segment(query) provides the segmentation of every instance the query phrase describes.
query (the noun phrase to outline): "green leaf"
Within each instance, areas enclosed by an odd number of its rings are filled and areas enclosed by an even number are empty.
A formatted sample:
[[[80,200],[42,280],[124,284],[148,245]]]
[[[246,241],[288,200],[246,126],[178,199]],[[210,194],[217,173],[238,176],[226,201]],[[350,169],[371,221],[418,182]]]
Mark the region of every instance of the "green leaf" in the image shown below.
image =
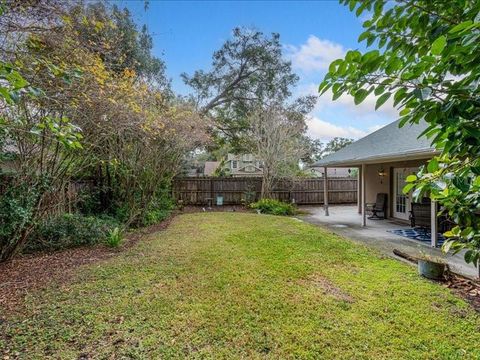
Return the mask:
[[[417,176],[413,174],[409,175],[408,175],[405,180],[405,181],[409,183],[414,182],[417,180]]]
[[[325,89],[328,85],[329,84],[328,81],[324,80],[325,81],[321,81],[323,82],[319,85],[318,92],[322,94],[323,93],[323,89]]]
[[[360,90],[357,90],[354,97],[354,101],[355,105],[357,105],[363,102],[368,95],[369,92],[367,90],[363,89],[358,89]]]
[[[364,54],[361,59],[364,64],[371,62],[377,59],[380,55],[379,51],[377,50],[373,50]]]
[[[366,30],[368,31],[363,32],[359,37],[357,41],[360,42],[361,42],[366,39],[370,36],[370,31]]]
[[[446,37],[443,35],[439,37],[432,43],[431,49],[431,53],[435,55],[440,55],[444,49],[446,45]]]
[[[332,97],[333,102],[334,101],[338,99],[343,93],[340,91],[336,92],[335,92]]]
[[[374,94],[377,96],[381,95],[385,90],[385,87],[381,85],[380,85],[376,87],[374,91]]]
[[[473,250],[469,250],[465,253],[464,258],[467,263],[471,263],[475,261],[476,255],[476,254]]]
[[[448,231],[444,233],[445,238],[446,237],[451,239],[446,240],[442,246],[442,252],[445,253],[452,251],[452,254],[455,254],[459,252],[464,246],[464,244],[459,241],[455,238],[453,237],[457,236],[451,231]]]
[[[395,56],[396,57],[392,57],[388,62],[387,66],[385,70],[386,74],[389,75],[401,69],[403,65],[403,63],[401,59]]]
[[[403,191],[404,194],[408,194],[415,186],[415,184],[411,183],[406,185],[405,185],[402,191]]]
[[[396,106],[404,97],[405,99],[406,93],[406,88],[400,88],[394,95],[394,106]]]
[[[452,182],[453,182],[454,185],[463,192],[467,192],[469,188],[469,185],[464,178],[460,177],[455,177]]]
[[[343,59],[335,59],[329,66],[329,72],[333,74],[335,74],[337,70],[337,66],[339,66],[343,61]]]
[[[0,85],[0,98],[4,98],[4,99],[8,104],[12,104],[13,102],[13,101],[9,92],[5,87],[1,87]]]
[[[449,33],[453,33],[460,32],[460,31],[465,29],[471,25],[472,23],[472,21],[470,20],[466,21],[465,21],[455,26],[449,30]]]
[[[437,159],[435,158],[434,158],[430,160],[427,166],[427,168],[428,172],[432,173],[438,170],[439,168],[439,163]]]
[[[411,111],[411,109],[407,108],[405,108],[401,110],[399,114],[400,116],[404,116],[410,113]]]
[[[390,98],[391,94],[389,91],[378,98],[376,102],[375,109],[376,110],[380,107]]]

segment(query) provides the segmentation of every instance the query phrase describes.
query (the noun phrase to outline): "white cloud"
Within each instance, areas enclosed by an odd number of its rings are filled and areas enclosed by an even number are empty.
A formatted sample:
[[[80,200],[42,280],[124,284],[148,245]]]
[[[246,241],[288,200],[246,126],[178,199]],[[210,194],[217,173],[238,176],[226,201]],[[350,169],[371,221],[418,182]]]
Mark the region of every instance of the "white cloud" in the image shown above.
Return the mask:
[[[346,126],[344,127],[336,125],[327,121],[322,120],[319,118],[314,116],[307,119],[308,135],[313,138],[322,140],[327,141],[335,137],[341,137],[357,139],[361,138],[383,127],[385,125],[375,125],[370,127],[366,130],[362,130],[351,126]]]
[[[326,141],[336,137],[344,137],[358,139],[365,136],[398,118],[398,111],[393,105],[393,100],[389,99],[382,107],[376,111],[375,106],[377,98],[372,92],[360,105],[355,105],[353,97],[346,93],[333,102],[331,89],[318,98],[311,117],[307,119],[308,133],[311,137]],[[347,48],[335,42],[310,35],[302,45],[286,45],[287,55],[292,62],[293,67],[300,73],[300,86],[296,88],[295,96],[318,95],[318,86],[330,63],[336,59],[344,57]],[[327,121],[323,119],[337,119],[334,121]]]
[[[372,92],[360,105],[355,105],[353,96],[348,94],[344,94],[334,101],[332,99],[333,94],[331,90],[329,90],[318,98],[313,113],[318,114],[327,111],[341,110],[350,114],[352,118],[356,118],[368,116],[369,117],[373,115],[377,117],[381,117],[390,122],[398,118],[398,111],[393,104],[393,97],[392,97],[376,111],[375,108],[377,98]],[[297,96],[318,95],[318,84],[310,83],[299,87],[297,91]]]
[[[290,59],[294,68],[307,72],[326,70],[333,60],[343,57],[346,51],[346,49],[341,45],[328,40],[320,39],[314,35],[310,35],[306,42],[300,46],[288,45],[286,46],[287,50],[287,55]]]
[[[318,98],[316,105],[315,110],[320,111],[330,108],[341,108],[347,110],[352,113],[358,115],[366,115],[375,113],[392,120],[398,117],[398,111],[393,104],[393,96],[377,110],[375,110],[375,106],[377,98],[373,93],[369,94],[361,104],[355,105],[353,96],[348,94],[344,94],[334,101],[332,99],[333,94],[331,90],[328,91]]]

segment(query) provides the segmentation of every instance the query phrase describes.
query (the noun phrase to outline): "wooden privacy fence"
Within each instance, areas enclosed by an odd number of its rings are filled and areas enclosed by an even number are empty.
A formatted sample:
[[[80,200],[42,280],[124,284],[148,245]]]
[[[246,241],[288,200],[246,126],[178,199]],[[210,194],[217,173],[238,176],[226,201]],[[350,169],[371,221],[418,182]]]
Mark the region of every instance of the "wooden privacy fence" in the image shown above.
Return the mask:
[[[254,201],[259,199],[262,185],[262,179],[255,177],[244,177],[240,178],[228,177],[186,177],[174,179],[172,190],[173,196],[176,201],[181,200],[184,204],[197,205],[206,205],[210,202],[215,204],[217,196],[223,196],[223,203],[227,205],[237,205],[242,204],[247,200]],[[308,179],[282,180],[278,181],[273,190],[272,197],[283,201],[294,202],[301,205],[313,204],[323,204],[324,200],[323,178],[310,178]],[[357,199],[357,180],[354,178],[332,178],[328,180],[328,200],[330,204],[339,204],[356,203]]]
[[[39,206],[40,213],[42,213],[44,217],[51,216],[55,216],[67,213],[71,213],[75,211],[75,207],[78,202],[79,195],[82,190],[93,187],[93,183],[90,181],[80,180],[82,181],[72,181],[63,185],[58,189],[45,193]],[[0,196],[2,196],[4,192],[6,192],[9,186],[12,186],[12,178],[5,176],[0,176]]]

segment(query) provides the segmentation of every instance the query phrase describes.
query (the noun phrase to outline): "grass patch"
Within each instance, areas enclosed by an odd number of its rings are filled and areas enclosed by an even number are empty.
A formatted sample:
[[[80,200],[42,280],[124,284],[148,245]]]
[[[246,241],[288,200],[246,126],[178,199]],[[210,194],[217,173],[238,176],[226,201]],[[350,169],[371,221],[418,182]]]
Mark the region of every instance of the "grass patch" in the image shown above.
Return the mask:
[[[0,325],[0,349],[19,352],[22,358],[77,358],[82,355],[97,358],[266,358],[380,359],[389,358],[428,359],[477,359],[480,355],[478,344],[480,318],[464,301],[455,297],[445,288],[418,277],[414,269],[395,260],[382,258],[367,248],[344,239],[325,230],[289,218],[241,213],[201,213],[178,216],[166,231],[153,235],[151,239],[108,261],[83,268],[73,283],[57,286],[29,297],[25,314],[7,317]]]

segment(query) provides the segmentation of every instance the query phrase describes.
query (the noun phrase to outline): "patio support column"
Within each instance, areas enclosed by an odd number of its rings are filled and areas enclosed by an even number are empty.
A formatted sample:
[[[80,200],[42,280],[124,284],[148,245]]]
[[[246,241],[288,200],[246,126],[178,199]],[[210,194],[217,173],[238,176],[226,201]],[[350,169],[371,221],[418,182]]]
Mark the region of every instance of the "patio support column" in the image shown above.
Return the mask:
[[[438,230],[437,209],[437,203],[436,201],[432,199],[431,202],[431,245],[432,247],[436,247],[438,243]]]
[[[328,201],[328,180],[327,167],[324,167],[324,202],[325,216],[329,216]]]
[[[362,163],[361,170],[361,198],[362,222],[362,227],[366,227],[366,213],[365,209],[366,205],[366,183],[365,179],[366,169],[366,165]]]
[[[358,167],[357,178],[357,199],[358,213],[361,214],[362,212],[361,200],[361,196],[362,192],[361,193],[362,181],[362,168],[360,167]]]

